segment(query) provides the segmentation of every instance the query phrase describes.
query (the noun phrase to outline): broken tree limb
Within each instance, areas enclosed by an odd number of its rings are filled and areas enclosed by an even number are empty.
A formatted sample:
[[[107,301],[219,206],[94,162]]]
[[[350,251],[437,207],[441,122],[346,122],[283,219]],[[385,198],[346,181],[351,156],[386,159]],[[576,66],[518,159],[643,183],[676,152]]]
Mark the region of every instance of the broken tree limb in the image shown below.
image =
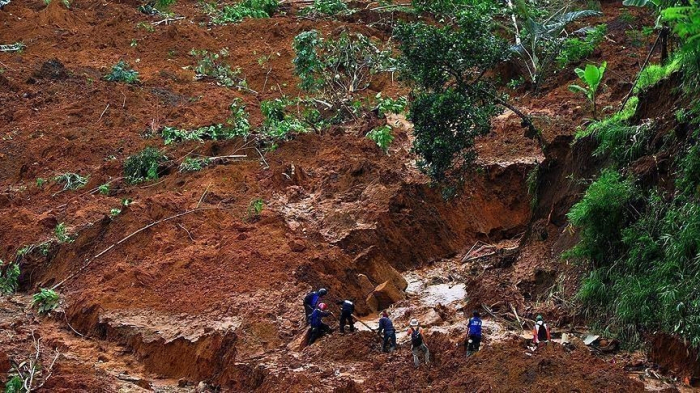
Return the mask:
[[[101,256],[107,253],[119,245],[125,242],[134,236],[156,225],[199,211],[220,209],[217,207],[210,208],[197,208],[180,213],[155,221],[133,232],[105,249],[91,258],[87,260],[85,264],[76,271],[55,285],[50,289],[55,290],[63,285],[67,281],[75,277],[83,271]]]

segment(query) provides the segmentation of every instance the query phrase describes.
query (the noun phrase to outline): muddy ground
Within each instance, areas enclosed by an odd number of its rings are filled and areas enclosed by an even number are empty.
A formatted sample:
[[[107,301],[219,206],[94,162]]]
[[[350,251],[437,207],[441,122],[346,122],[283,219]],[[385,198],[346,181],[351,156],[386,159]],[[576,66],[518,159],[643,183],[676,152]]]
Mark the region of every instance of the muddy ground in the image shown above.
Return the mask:
[[[344,27],[386,42],[390,36],[389,22],[400,14],[368,10],[377,4],[351,3],[362,10],[337,22],[296,17],[299,4],[283,4],[283,12],[270,19],[246,20],[239,24],[212,26],[200,2],[180,0],[171,11],[184,18],[169,22],[137,11],[138,1],[72,1],[68,9],[60,1],[14,0],[0,11],[0,45],[22,41],[27,47],[19,53],[0,53],[0,260],[12,261],[23,247],[36,245],[21,259],[20,294],[0,299],[0,381],[6,378],[10,360],[18,363],[33,356],[38,341],[45,370],[59,352],[43,391],[189,391],[218,388],[223,391],[466,391],[638,391],[645,387],[623,369],[630,364],[595,357],[581,342],[533,352],[512,321],[500,318],[513,310],[526,321],[540,312],[560,330],[571,329],[576,317],[564,303],[574,293],[583,267],[560,262],[558,255],[576,240],[563,231],[566,211],[582,192],[581,184],[565,180],[569,170],[582,179],[594,168],[585,152],[572,152],[569,143],[589,109],[565,87],[577,78],[570,68],[559,72],[535,94],[524,89],[509,91],[514,103],[534,117],[547,148],[525,137],[516,117],[509,112],[495,119],[493,132],[479,140],[480,168],[466,183],[460,197],[446,202],[417,170],[410,149],[410,125],[402,116],[383,119],[371,114],[324,132],[301,135],[271,151],[261,151],[247,140],[188,142],[165,146],[153,132],[165,125],[189,129],[224,121],[233,98],[243,99],[253,126],[261,124],[260,101],[300,93],[293,72],[291,39],[305,30],[333,31]],[[382,354],[371,332],[331,336],[306,349],[294,345],[304,333],[300,304],[311,288],[329,287],[329,303],[345,298],[355,298],[358,313],[376,324],[375,312],[365,299],[375,286],[388,282],[399,290],[422,280],[430,285],[463,286],[467,297],[429,302],[430,291],[410,292],[390,310],[402,331],[412,315],[432,322],[428,341],[435,358],[430,368],[414,369],[405,344],[394,354]],[[642,27],[641,10],[623,11],[620,3],[602,3],[604,15],[593,23],[608,22],[608,38],[590,61],[607,60],[609,73],[599,107],[614,106],[628,90],[649,45],[630,42],[625,53],[618,51],[629,27]],[[194,78],[192,49],[215,51],[228,47],[228,64],[241,69],[251,91],[231,89]],[[148,146],[158,147],[176,164],[162,168],[160,180],[131,186],[121,178],[124,159]],[[486,305],[494,314],[485,318],[499,338],[486,338],[484,351],[467,360],[461,346],[465,311]],[[49,317],[40,317],[30,305],[32,292],[57,284],[62,306]],[[246,155],[193,173],[179,173],[176,165],[187,156]],[[122,58],[138,70],[141,82],[135,85],[107,82],[102,77]],[[389,154],[385,154],[364,134],[387,121],[398,124]],[[409,91],[390,75],[377,77],[365,93],[396,97]],[[525,178],[538,163],[550,170],[538,189],[539,201],[533,212]],[[90,177],[85,188],[64,191],[52,178],[70,171]],[[74,242],[56,243],[54,228],[64,222]],[[497,253],[483,258],[472,258],[475,244]],[[260,198],[265,204],[259,216],[250,213],[250,202]],[[438,274],[426,272],[445,261],[452,262]],[[96,189],[105,182],[111,185],[106,196]],[[120,208],[122,213],[110,218],[112,208]]]

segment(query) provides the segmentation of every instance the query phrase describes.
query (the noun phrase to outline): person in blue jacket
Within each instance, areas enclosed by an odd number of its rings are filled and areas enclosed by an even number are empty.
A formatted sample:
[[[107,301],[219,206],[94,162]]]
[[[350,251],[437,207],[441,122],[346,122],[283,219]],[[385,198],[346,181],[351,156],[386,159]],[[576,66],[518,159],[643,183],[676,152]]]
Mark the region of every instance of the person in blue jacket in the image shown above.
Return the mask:
[[[378,334],[381,336],[383,332],[383,339],[382,352],[391,352],[396,349],[396,336],[394,327],[392,321],[389,319],[387,311],[383,311],[382,316],[379,321]]]
[[[310,321],[310,317],[313,312],[318,304],[321,298],[327,294],[327,290],[325,288],[321,288],[317,291],[313,291],[306,295],[303,301],[305,316],[306,324],[308,325]]]
[[[311,330],[309,338],[308,345],[310,345],[325,334],[327,333],[331,333],[332,331],[328,325],[323,322],[323,318],[329,316],[330,312],[325,311],[327,307],[325,303],[319,303],[317,307],[311,314],[310,318],[310,322]]]
[[[482,321],[479,312],[475,310],[473,314],[472,318],[469,319],[468,326],[469,331],[468,332],[467,351],[466,353],[467,357],[472,355],[475,352],[479,351],[481,339],[482,339]]]

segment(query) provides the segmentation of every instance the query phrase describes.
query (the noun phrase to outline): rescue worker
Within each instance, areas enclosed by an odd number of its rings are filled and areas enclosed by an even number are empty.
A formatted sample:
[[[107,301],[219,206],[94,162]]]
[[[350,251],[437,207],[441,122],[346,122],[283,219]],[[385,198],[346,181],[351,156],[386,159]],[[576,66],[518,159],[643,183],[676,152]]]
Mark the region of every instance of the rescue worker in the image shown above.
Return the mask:
[[[389,319],[387,311],[383,311],[382,316],[379,321],[378,334],[383,337],[382,352],[393,352],[396,348],[396,335],[394,327],[392,321]]]
[[[479,312],[475,310],[472,317],[468,320],[468,329],[467,350],[466,354],[468,358],[470,356],[475,352],[479,351],[481,339],[482,339],[482,321]]]
[[[538,347],[546,345],[551,339],[550,332],[548,327],[546,323],[544,323],[543,318],[540,314],[536,318],[536,322],[535,326],[533,330],[533,340],[536,346]]]
[[[311,292],[304,297],[303,303],[304,307],[306,324],[308,325],[310,321],[310,317],[319,302],[321,297],[325,296],[327,294],[327,290],[325,288],[321,288],[317,291]]]
[[[309,338],[308,345],[310,345],[325,334],[330,334],[332,331],[329,326],[323,323],[323,318],[329,316],[330,312],[325,311],[327,307],[325,303],[319,303],[316,309],[312,313],[310,317],[310,322],[311,330]]]
[[[411,347],[413,355],[415,367],[418,368],[420,365],[419,355],[421,352],[424,353],[426,366],[430,364],[429,356],[429,352],[424,335],[424,330],[420,328],[419,323],[417,319],[412,319],[410,322],[410,327],[408,331],[408,334],[411,340]]]
[[[354,311],[354,304],[351,300],[345,299],[347,300],[338,301],[337,304],[341,306],[340,321],[340,333],[346,333],[344,328],[347,322],[349,326],[350,333],[355,331],[353,315]]]

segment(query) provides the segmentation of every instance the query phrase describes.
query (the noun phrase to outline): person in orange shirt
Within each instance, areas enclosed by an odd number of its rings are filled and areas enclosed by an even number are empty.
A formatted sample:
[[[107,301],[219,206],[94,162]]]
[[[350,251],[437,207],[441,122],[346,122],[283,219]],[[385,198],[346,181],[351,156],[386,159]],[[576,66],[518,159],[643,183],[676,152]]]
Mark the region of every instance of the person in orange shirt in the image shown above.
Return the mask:
[[[417,319],[412,319],[410,323],[410,327],[408,330],[408,334],[411,340],[411,345],[414,361],[415,366],[417,369],[420,365],[419,355],[421,352],[424,353],[426,366],[430,364],[429,358],[430,354],[424,337],[424,333],[423,329],[419,327],[419,323]]]
[[[540,314],[536,318],[536,322],[535,326],[533,330],[533,340],[536,346],[540,347],[546,345],[551,339],[550,332],[548,327],[546,323],[544,323],[543,318]]]

